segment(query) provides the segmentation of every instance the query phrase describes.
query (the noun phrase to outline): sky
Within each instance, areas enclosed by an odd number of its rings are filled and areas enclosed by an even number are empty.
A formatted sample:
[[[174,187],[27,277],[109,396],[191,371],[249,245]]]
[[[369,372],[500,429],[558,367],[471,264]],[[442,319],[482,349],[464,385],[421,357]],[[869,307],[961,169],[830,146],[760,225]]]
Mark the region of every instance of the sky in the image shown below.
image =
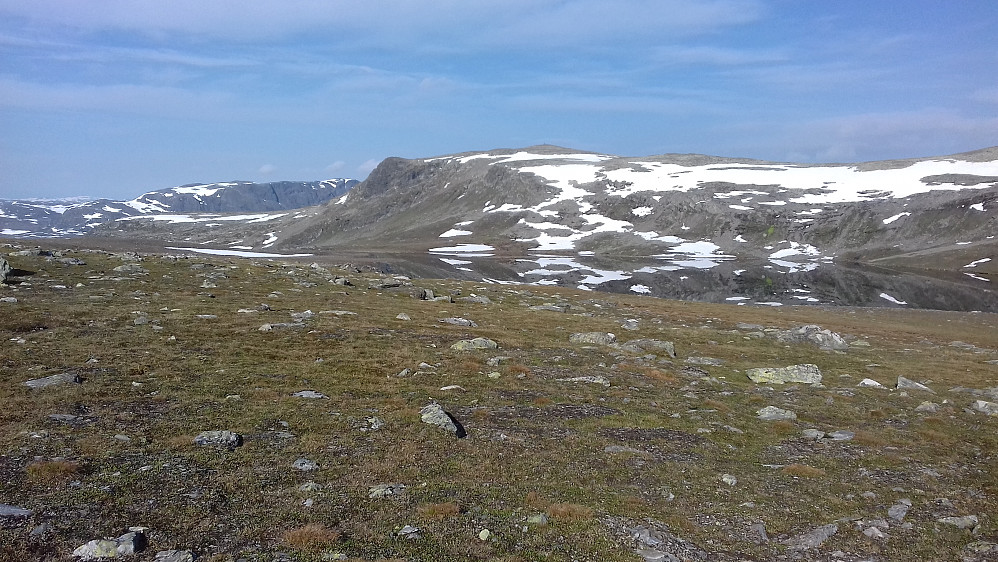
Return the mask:
[[[82,196],[128,199],[151,190],[192,183],[363,178],[386,156],[418,158],[463,152],[546,144],[624,156],[695,153],[795,162],[852,162],[949,154],[998,145],[998,3],[988,0],[833,0],[370,0],[363,2],[316,0],[0,0],[0,199]]]

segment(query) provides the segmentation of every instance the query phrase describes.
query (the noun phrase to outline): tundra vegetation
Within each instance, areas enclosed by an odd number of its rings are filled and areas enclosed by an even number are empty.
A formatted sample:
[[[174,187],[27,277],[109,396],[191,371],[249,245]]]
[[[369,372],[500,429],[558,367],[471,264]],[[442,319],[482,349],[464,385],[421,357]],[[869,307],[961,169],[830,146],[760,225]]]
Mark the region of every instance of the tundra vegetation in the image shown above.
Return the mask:
[[[3,250],[18,272],[0,292],[0,560],[67,560],[82,544],[142,528],[148,544],[130,559],[191,555],[200,560],[746,560],[986,560],[997,556],[998,452],[998,333],[995,314],[833,307],[740,307],[541,287],[400,278],[328,264],[114,253],[80,249],[45,254],[10,246]],[[794,366],[821,382],[753,383],[746,370]],[[453,344],[478,338],[498,344],[461,350]],[[818,333],[824,343],[789,336]]]

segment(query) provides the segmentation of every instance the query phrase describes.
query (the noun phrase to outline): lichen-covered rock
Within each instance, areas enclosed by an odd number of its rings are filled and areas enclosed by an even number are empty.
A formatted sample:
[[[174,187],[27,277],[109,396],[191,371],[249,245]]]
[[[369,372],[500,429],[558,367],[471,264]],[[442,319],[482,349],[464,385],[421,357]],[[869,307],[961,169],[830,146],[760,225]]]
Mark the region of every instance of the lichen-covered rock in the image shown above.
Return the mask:
[[[830,524],[819,527],[808,532],[788,540],[786,543],[791,550],[804,550],[818,547],[829,538],[837,533],[838,529],[838,525],[834,524]]]
[[[822,379],[821,373],[817,366],[812,364],[803,364],[801,365],[795,365],[782,368],[755,368],[746,370],[746,374],[751,381],[758,383],[778,384],[793,383],[802,383],[813,384],[820,383]]]
[[[580,343],[604,345],[608,345],[613,343],[616,341],[616,337],[613,333],[603,332],[586,332],[584,333],[574,333],[569,336],[569,341],[573,343]]]
[[[621,350],[637,353],[664,353],[670,357],[676,357],[675,347],[673,342],[654,339],[637,339],[630,340],[619,346]]]
[[[932,389],[922,384],[906,378],[902,376],[899,376],[897,382],[896,388],[900,390],[917,390],[935,393]]]
[[[773,406],[768,406],[757,411],[758,418],[764,421],[771,421],[794,420],[798,418],[793,411],[783,409]]]
[[[974,409],[980,412],[990,416],[998,416],[998,403],[991,402],[982,400],[976,400],[973,405]]]
[[[438,403],[431,403],[420,410],[421,422],[433,425],[457,435],[459,431],[457,426],[449,415],[443,409]]]
[[[8,262],[4,258],[0,257],[0,283],[5,283],[7,280],[12,268]]]
[[[457,342],[451,346],[451,349],[459,351],[466,351],[486,349],[498,349],[498,343],[488,338],[479,338],[481,337],[468,340],[462,340]]]
[[[384,484],[379,484],[374,486],[369,489],[369,498],[374,499],[400,495],[405,491],[406,487],[404,484],[396,483],[386,483]]]
[[[73,383],[77,384],[81,382],[79,375],[71,373],[63,373],[36,379],[29,380],[24,382],[24,385],[34,389],[38,389],[61,384]]]
[[[816,325],[804,325],[784,331],[780,331],[776,333],[776,340],[788,343],[811,343],[816,345],[825,350],[844,350],[849,348],[849,344],[838,334],[822,328]]]
[[[234,449],[242,445],[243,439],[241,435],[227,430],[219,431],[205,431],[196,436],[193,441],[196,445],[218,447]]]
[[[116,539],[94,539],[77,548],[73,552],[73,556],[86,560],[93,560],[131,556],[145,549],[148,543],[145,533],[146,527],[131,527],[129,531]]]

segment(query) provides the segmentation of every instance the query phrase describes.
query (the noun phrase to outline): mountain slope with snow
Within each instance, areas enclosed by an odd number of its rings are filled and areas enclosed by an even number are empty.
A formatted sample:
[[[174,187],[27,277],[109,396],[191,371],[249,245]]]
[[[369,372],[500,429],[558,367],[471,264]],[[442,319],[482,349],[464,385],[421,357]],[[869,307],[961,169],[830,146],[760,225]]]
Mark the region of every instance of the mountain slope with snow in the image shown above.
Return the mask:
[[[281,232],[278,246],[290,249],[359,247],[427,250],[445,254],[497,252],[664,256],[682,260],[723,260],[738,257],[761,258],[807,266],[834,259],[883,260],[918,254],[920,263],[932,252],[937,259],[966,252],[971,245],[992,254],[998,229],[998,147],[944,157],[849,164],[805,165],[697,155],[668,155],[634,158],[588,153],[548,145],[516,150],[498,150],[414,160],[387,159],[347,197]]]
[[[314,182],[273,182],[269,183],[231,182],[208,184],[192,184],[149,192],[129,201],[93,200],[75,198],[59,200],[0,200],[0,235],[26,237],[53,237],[76,236],[91,233],[96,228],[109,222],[131,219],[147,219],[174,222],[256,221],[261,222],[282,216],[279,212],[317,205],[346,194],[358,181],[350,179],[333,179]]]

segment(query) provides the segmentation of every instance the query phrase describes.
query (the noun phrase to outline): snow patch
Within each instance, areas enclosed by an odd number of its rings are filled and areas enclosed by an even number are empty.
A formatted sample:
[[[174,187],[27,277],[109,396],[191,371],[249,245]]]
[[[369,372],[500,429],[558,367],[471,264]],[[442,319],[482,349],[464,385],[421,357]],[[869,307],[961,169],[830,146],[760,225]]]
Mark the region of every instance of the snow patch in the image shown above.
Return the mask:
[[[255,252],[221,249],[200,248],[178,247],[166,247],[168,249],[214,255],[244,257],[260,258],[299,257],[306,257],[314,255],[310,253],[284,254]]]
[[[912,214],[909,212],[903,212],[898,214],[882,220],[883,224],[890,224],[898,220],[903,217],[909,216]]]
[[[905,301],[901,301],[897,299],[886,293],[879,293],[879,297],[884,299],[895,304],[902,305],[906,305],[909,304]]]
[[[977,260],[974,261],[962,267],[966,268],[970,268],[975,267],[980,264],[990,262],[991,258],[989,256],[988,258],[984,258]]]

